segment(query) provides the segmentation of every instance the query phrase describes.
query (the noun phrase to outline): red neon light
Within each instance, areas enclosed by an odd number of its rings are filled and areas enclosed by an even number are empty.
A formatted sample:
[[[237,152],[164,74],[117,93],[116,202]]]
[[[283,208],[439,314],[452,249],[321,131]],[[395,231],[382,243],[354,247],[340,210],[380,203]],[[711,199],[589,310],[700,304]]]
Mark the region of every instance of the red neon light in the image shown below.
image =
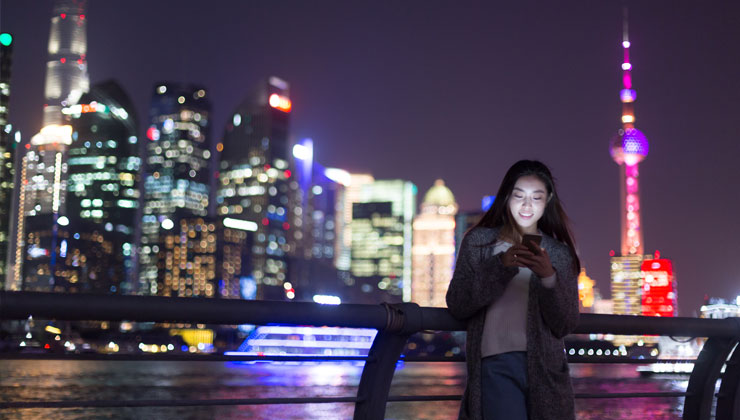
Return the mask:
[[[291,111],[292,107],[292,103],[289,98],[276,94],[272,94],[269,98],[269,105],[272,107],[287,113]]]
[[[60,59],[61,64],[62,63],[66,63],[66,57],[65,59],[64,57]]]
[[[85,15],[81,15],[79,16],[80,20],[84,20],[85,19]]]
[[[66,17],[66,14],[64,13],[63,13],[59,16],[63,19],[67,18]]]
[[[293,173],[289,170],[285,170],[284,175],[285,173],[286,178],[290,178],[292,174]]]
[[[286,222],[284,222],[282,226],[284,230],[288,230],[290,228],[290,224]]]
[[[641,266],[643,274],[642,297],[641,301],[642,311],[642,315],[651,316],[671,317],[676,315],[675,309],[677,305],[672,268],[672,262],[667,259],[653,259],[649,260],[644,260]]]
[[[269,219],[267,218],[263,218],[262,220],[262,224],[266,226],[269,225]]]

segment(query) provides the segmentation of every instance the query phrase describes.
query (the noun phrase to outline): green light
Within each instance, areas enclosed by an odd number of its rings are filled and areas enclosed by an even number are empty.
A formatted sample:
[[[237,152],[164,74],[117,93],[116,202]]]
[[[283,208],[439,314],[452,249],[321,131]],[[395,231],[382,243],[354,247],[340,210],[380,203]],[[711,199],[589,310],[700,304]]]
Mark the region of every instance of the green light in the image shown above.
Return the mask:
[[[13,38],[11,34],[7,33],[3,33],[1,34],[0,35],[0,43],[4,46],[10,46],[13,40]]]

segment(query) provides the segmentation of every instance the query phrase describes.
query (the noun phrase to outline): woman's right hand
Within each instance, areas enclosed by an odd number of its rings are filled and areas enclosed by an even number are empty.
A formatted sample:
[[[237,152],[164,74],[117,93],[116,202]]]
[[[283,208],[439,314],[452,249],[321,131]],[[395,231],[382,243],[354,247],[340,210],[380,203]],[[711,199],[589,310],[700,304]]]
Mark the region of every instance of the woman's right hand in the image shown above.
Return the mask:
[[[523,267],[524,265],[517,261],[517,255],[531,255],[531,251],[525,246],[521,245],[513,245],[505,252],[501,256],[501,260],[504,266],[509,267]]]

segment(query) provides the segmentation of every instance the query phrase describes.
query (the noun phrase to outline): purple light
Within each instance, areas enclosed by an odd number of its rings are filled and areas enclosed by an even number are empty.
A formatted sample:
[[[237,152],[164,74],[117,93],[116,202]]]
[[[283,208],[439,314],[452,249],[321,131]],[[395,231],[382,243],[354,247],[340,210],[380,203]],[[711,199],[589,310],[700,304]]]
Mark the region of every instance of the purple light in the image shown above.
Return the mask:
[[[622,69],[626,71],[626,70],[630,70],[632,67],[630,63],[626,62],[621,65]]]
[[[622,46],[625,48],[629,48],[631,44],[630,43],[629,41],[623,41]]]
[[[625,103],[634,102],[636,98],[636,94],[635,90],[629,89],[623,89],[620,91],[620,95],[621,101]]]
[[[648,155],[649,149],[648,141],[645,135],[637,129],[631,128],[621,129],[619,135],[615,136],[610,145],[610,153],[613,159],[619,164],[625,163],[630,166],[640,162]]]

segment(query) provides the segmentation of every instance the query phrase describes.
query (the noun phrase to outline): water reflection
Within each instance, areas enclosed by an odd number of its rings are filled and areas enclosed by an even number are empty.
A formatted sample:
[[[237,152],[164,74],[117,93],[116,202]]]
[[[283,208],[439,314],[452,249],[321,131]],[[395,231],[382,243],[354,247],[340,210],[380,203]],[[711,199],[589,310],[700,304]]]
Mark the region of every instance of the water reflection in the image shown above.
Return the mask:
[[[0,366],[0,401],[11,401],[141,399],[225,399],[278,397],[355,396],[363,367],[358,363],[285,363],[149,362],[48,361],[4,361]],[[145,419],[351,419],[354,407],[351,403],[328,404],[167,408],[163,407],[122,409],[2,410],[0,417],[11,419]],[[633,366],[601,365],[572,365],[571,370],[576,392],[634,392],[685,391],[686,377],[640,377]],[[398,364],[391,391],[392,395],[459,395],[464,387],[464,363],[412,363]],[[616,420],[633,419],[672,420],[681,418],[683,398],[654,398],[650,399],[577,399],[578,418],[584,420]],[[414,403],[388,403],[386,419],[455,419],[459,405],[457,401]]]

